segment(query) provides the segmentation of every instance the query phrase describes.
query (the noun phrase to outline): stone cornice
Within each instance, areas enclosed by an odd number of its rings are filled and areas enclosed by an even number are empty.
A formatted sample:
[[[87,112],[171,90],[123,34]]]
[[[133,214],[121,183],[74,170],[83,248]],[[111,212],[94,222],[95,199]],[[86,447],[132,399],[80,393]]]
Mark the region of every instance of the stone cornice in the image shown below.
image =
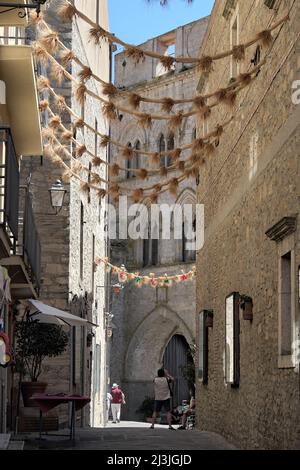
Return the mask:
[[[188,79],[196,73],[196,69],[197,68],[193,67],[176,73],[171,73],[158,77],[153,78],[149,80],[134,84],[128,86],[123,88],[119,88],[120,91],[130,91],[140,89],[147,91],[157,87],[161,87],[172,82],[176,82],[180,79]]]
[[[288,217],[284,217],[273,226],[269,229],[266,232],[267,237],[274,241],[278,242],[282,240],[292,233],[296,231],[296,216],[292,216]]]

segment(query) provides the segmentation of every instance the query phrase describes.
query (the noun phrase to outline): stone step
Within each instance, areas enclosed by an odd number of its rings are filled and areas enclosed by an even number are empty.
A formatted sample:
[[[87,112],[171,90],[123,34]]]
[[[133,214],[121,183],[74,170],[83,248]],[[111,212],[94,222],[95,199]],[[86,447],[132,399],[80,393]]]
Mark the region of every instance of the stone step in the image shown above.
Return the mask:
[[[23,450],[24,448],[24,441],[10,441],[8,446],[7,450]]]
[[[11,434],[0,434],[0,450],[6,450],[8,447],[10,439]]]

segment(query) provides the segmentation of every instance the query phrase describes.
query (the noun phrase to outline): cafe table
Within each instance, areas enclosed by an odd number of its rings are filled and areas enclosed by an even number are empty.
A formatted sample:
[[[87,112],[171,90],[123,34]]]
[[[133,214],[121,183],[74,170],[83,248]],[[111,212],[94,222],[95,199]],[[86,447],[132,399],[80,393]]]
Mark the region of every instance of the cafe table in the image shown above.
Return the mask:
[[[42,393],[44,394],[34,394],[32,398],[37,404],[40,410],[40,415],[39,436],[41,440],[43,417],[43,413],[46,413],[51,410],[57,406],[62,404],[71,403],[71,412],[70,435],[70,440],[75,440],[75,433],[76,411],[81,409],[90,402],[90,398],[86,396],[66,394],[62,393],[52,394]]]

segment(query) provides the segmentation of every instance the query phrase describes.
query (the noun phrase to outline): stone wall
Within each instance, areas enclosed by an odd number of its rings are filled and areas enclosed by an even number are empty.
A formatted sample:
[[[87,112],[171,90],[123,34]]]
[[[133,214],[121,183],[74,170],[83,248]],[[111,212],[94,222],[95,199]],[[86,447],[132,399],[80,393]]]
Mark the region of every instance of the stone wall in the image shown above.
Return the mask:
[[[106,393],[106,345],[104,315],[106,296],[106,278],[103,267],[94,267],[95,256],[104,256],[107,252],[107,239],[104,233],[104,214],[107,201],[99,199],[94,190],[87,194],[81,192],[79,181],[72,179],[65,187],[67,191],[63,209],[56,216],[51,207],[48,190],[55,180],[62,178],[63,170],[55,167],[45,156],[41,161],[29,158],[23,159],[22,166],[23,181],[32,174],[30,190],[32,194],[35,215],[42,246],[42,288],[40,294],[40,300],[48,304],[86,318],[97,326],[69,328],[70,344],[66,354],[52,360],[47,360],[47,373],[41,378],[47,380],[49,392],[71,392],[91,396],[91,403],[77,415],[82,425],[101,426],[105,421]],[[107,81],[109,77],[109,51],[106,47],[101,51],[102,69],[98,71],[97,66],[93,61],[96,51],[91,52],[91,46],[87,51],[77,23],[62,25],[56,15],[57,2],[52,2],[51,7],[46,9],[46,19],[61,35],[62,41],[76,53],[83,63],[95,67],[94,71]],[[108,124],[103,118],[100,102],[87,98],[84,108],[84,119],[93,129],[97,118],[98,131],[106,135],[108,131]],[[86,130],[77,131],[76,139],[85,144],[88,149],[105,160],[107,156],[106,150],[100,149],[94,133]],[[66,97],[67,102],[74,112],[81,117],[82,109],[74,99],[70,82],[66,81],[61,87],[54,86],[57,93]],[[58,410],[61,424],[68,420],[68,414],[65,406]],[[103,164],[99,170],[92,167],[92,171],[97,172],[105,179],[107,169]],[[71,128],[70,116],[65,112],[62,121],[67,128]],[[86,154],[79,159],[84,166],[89,167],[90,158]],[[80,245],[81,220],[81,203],[83,207],[82,249]],[[72,73],[75,77],[79,71],[77,64],[72,64]],[[95,81],[91,80],[89,86],[94,92],[98,92]],[[101,25],[107,28],[107,18],[101,15]],[[101,4],[101,11],[107,9],[107,2],[103,0]],[[69,158],[64,160],[69,166],[75,162]],[[80,176],[87,181],[87,172],[83,171]],[[82,251],[82,277],[80,271],[80,259]],[[74,145],[69,150],[75,155]],[[96,12],[96,0],[92,1]],[[88,343],[88,334],[92,341]]]
[[[112,307],[114,328],[111,343],[110,377],[112,382],[120,382],[127,397],[122,417],[136,420],[142,417],[136,412],[146,396],[154,396],[153,379],[162,363],[165,350],[172,337],[176,334],[182,334],[190,345],[194,343],[195,281],[183,285],[154,289],[148,286],[138,289],[129,283],[119,295],[112,295]],[[175,70],[156,77],[153,73],[154,61],[148,58],[140,65],[132,65],[129,59],[126,59],[126,67],[122,66],[125,56],[123,52],[116,56],[115,69],[115,85],[147,97],[158,98],[169,96],[179,99],[195,96],[195,68]],[[158,265],[143,268],[143,240],[128,240],[115,240],[111,242],[111,257],[116,265],[125,264],[128,271],[138,271],[146,275],[153,271],[157,276],[191,270],[192,262],[182,263],[182,240],[159,240],[158,257]],[[168,129],[166,121],[154,121],[151,129],[146,130],[138,126],[135,119],[129,115],[122,113],[118,120],[112,124],[112,138],[125,144],[131,143],[133,148],[139,140],[142,149],[149,151],[159,151],[159,140],[162,133],[166,140],[172,134]],[[189,25],[184,26],[172,32],[177,44],[176,55],[180,55],[179,51],[180,44],[184,44],[184,52],[196,55],[206,28],[208,19],[204,18]],[[167,192],[159,196],[158,204],[195,204],[196,179],[188,179],[181,183],[176,198]],[[191,142],[194,137],[196,122],[190,117],[174,135],[174,148],[180,147]],[[131,189],[148,186],[163,182],[159,174],[149,176],[145,182],[137,178],[127,176],[127,172],[121,171],[118,179],[119,183]],[[112,161],[117,162],[122,168],[126,167],[126,161],[120,155],[120,150],[112,144],[111,149]],[[152,164],[147,156],[140,156],[138,162],[139,168],[154,169],[160,166]],[[144,112],[161,113],[158,105],[146,103],[140,105],[140,110]],[[168,34],[152,39],[142,45],[151,48],[156,47],[159,39],[167,38]],[[175,170],[168,174],[167,180],[181,174]],[[177,105],[173,109],[177,111],[183,107]],[[128,199],[128,207],[132,206],[132,200]],[[186,150],[181,156],[190,155]],[[143,203],[150,204],[146,197]],[[185,112],[190,107],[184,106]],[[117,281],[112,276],[112,283]]]
[[[267,238],[265,232],[282,218],[299,213],[299,152],[300,108],[292,103],[292,84],[299,76],[299,34],[298,21],[300,13],[298,2],[282,1],[278,11],[266,7],[262,1],[250,2],[237,1],[241,43],[282,17],[292,8],[289,21],[273,33],[274,41],[271,47],[262,49],[262,58],[267,56],[267,62],[254,82],[238,97],[234,110],[223,107],[213,114],[209,126],[223,122],[227,116],[234,115],[234,120],[221,138],[219,146],[204,168],[197,196],[198,203],[205,203],[205,243],[197,258],[197,313],[204,308],[214,309],[214,327],[209,330],[208,385],[197,382],[197,420],[199,428],[220,433],[243,449],[293,449],[299,444],[299,356],[292,368],[280,368],[278,358],[278,276],[279,254],[276,243]],[[237,389],[226,384],[224,379],[225,297],[234,291],[251,296],[254,302],[253,323],[240,318],[240,384]],[[227,21],[222,15],[226,2],[222,0],[215,4],[201,54],[208,55],[230,48],[230,26],[236,13],[233,9]],[[230,79],[231,58],[226,58],[215,65],[214,70],[204,83],[201,92],[206,93],[226,85],[226,78]],[[256,46],[252,46],[247,52],[245,61],[240,64],[241,73],[251,69]],[[300,264],[300,228],[293,235],[296,267]],[[294,324],[296,348],[298,340],[299,314],[296,292],[294,301],[297,308]],[[295,267],[291,275],[296,283],[297,275]]]

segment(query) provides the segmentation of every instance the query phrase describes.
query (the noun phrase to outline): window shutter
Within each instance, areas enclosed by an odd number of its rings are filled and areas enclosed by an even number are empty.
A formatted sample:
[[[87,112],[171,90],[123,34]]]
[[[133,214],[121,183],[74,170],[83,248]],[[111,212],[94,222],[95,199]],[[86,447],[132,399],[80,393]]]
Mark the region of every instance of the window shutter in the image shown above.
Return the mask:
[[[199,341],[198,345],[199,349],[199,377],[200,381],[204,384],[208,384],[208,329],[206,326],[206,320],[207,310],[202,310],[199,315]]]

